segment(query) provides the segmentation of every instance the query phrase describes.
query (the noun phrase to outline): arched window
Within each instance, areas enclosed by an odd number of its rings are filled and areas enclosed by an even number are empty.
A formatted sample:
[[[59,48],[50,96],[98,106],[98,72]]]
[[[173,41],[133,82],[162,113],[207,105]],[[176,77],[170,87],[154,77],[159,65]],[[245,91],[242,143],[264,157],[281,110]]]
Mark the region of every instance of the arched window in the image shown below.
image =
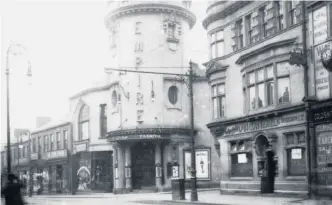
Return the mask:
[[[79,116],[79,138],[77,139],[82,140],[89,139],[89,107],[85,105],[81,108],[81,110]]]

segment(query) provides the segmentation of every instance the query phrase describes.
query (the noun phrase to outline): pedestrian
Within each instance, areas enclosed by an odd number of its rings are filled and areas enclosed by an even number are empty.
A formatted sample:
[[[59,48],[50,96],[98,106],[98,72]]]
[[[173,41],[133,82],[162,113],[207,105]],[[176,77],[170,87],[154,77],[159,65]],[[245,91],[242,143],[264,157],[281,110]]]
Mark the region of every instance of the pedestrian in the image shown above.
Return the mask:
[[[21,189],[25,187],[24,186],[14,174],[8,174],[8,181],[4,188],[4,189],[1,190],[1,196],[5,198],[5,204],[8,205],[24,205],[25,203],[23,199],[23,197],[21,193]]]

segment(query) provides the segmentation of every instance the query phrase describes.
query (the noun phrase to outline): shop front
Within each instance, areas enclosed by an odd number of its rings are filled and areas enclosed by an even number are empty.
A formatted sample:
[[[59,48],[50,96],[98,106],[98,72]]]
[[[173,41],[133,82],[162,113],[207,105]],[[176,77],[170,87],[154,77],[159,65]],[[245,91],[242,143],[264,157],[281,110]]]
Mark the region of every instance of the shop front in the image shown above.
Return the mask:
[[[316,151],[313,153],[314,159],[314,170],[315,175],[314,186],[315,188],[314,193],[320,195],[327,196],[331,196],[332,188],[332,99],[327,100],[319,102],[312,106],[313,110],[314,136],[315,141],[313,141],[314,147],[313,151]]]
[[[44,177],[43,176],[44,183],[43,181],[44,190],[46,186],[47,188],[47,192],[50,193],[68,193],[70,189],[69,184],[70,179],[69,176],[69,161],[67,148],[62,150],[58,150],[52,151],[45,153],[44,157],[46,161],[46,165],[43,169],[43,173]],[[48,176],[45,180],[45,175],[49,175]]]
[[[100,151],[88,152],[88,142],[76,142],[74,145],[74,156],[72,157],[73,167],[73,178],[75,186],[77,192],[112,192],[113,188],[113,155],[113,151]]]
[[[218,139],[220,144],[221,160],[222,164],[221,191],[228,192],[236,191],[269,193],[280,192],[284,192],[305,194],[307,189],[306,176],[306,154],[305,115],[303,105],[297,107],[277,112],[266,113],[259,115],[218,123],[212,123],[208,125],[211,130]]]
[[[139,129],[115,131],[108,133],[108,140],[113,144],[114,154],[113,161],[115,182],[114,187],[114,194],[130,192],[134,190],[140,190],[161,191],[170,188],[172,173],[172,167],[175,162],[179,163],[182,168],[184,159],[178,154],[183,151],[183,146],[186,142],[190,142],[189,134],[189,130],[185,129],[172,129],[162,128],[152,129]],[[182,177],[185,170],[180,169]]]

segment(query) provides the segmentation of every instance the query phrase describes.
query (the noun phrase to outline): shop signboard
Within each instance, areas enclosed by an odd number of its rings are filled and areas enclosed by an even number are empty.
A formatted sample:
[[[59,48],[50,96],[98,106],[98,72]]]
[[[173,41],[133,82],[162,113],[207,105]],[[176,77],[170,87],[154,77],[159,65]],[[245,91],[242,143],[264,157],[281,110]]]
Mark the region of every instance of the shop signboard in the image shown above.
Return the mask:
[[[327,39],[328,33],[328,22],[327,7],[325,6],[323,6],[313,12],[313,32],[314,44],[316,45],[323,42]]]
[[[156,134],[144,134],[140,135],[132,135],[118,136],[114,136],[109,139],[112,141],[117,141],[134,140],[139,140],[156,139],[169,139],[169,136],[160,135]]]
[[[318,185],[328,186],[332,186],[332,123],[328,123],[330,124],[322,124],[318,125],[315,127],[317,143],[317,181]]]

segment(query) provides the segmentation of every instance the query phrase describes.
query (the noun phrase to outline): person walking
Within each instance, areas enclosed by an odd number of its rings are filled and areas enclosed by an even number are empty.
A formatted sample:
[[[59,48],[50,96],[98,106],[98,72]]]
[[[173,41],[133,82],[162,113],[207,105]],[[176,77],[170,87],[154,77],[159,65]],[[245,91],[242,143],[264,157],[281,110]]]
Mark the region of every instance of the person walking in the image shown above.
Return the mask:
[[[25,187],[24,186],[14,174],[8,174],[8,181],[4,188],[4,189],[1,190],[1,195],[5,200],[5,205],[22,205],[26,204],[23,199],[23,197],[21,193],[21,189]]]

